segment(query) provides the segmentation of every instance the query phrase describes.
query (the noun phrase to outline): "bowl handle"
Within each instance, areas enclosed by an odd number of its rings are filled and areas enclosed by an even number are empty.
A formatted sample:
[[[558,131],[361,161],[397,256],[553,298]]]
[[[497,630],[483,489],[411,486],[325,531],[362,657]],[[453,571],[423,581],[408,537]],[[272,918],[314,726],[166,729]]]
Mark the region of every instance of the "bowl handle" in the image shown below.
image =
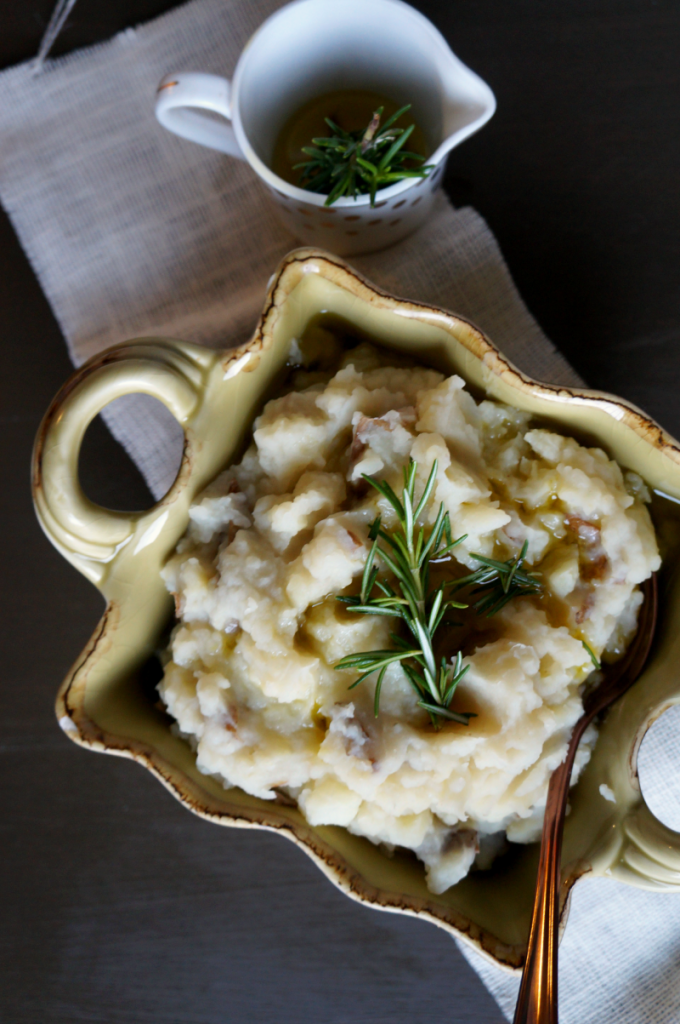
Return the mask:
[[[622,826],[624,841],[616,863],[611,870],[612,876],[617,880],[642,888],[661,891],[680,891],[680,833],[669,828],[653,815],[643,800],[624,820]]]
[[[159,399],[184,427],[200,404],[205,373],[215,358],[215,353],[185,343],[167,339],[145,338],[125,342],[94,357],[74,374],[55,397],[40,426],[34,445],[32,479],[34,504],[41,526],[56,548],[95,584],[100,586],[106,574],[106,566],[133,535],[140,520],[150,512],[128,513],[105,509],[87,498],[80,485],[78,473],[79,452],[86,429],[94,417],[112,400],[133,393],[143,393]],[[172,489],[162,501],[166,505],[171,498]]]

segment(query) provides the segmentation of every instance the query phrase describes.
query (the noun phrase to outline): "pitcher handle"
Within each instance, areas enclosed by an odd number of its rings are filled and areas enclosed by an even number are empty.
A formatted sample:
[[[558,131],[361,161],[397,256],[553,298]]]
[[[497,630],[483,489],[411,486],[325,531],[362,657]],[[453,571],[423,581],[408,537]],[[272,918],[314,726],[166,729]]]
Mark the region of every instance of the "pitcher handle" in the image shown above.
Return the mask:
[[[166,75],[159,84],[155,108],[156,117],[162,126],[181,137],[240,159],[245,159],[231,123],[230,83],[227,79],[212,74],[185,72]],[[201,113],[201,109],[221,115],[228,123],[218,121]]]
[[[150,512],[128,513],[106,509],[87,498],[80,485],[78,471],[79,454],[85,432],[92,419],[110,402],[124,395],[144,393],[160,400],[184,427],[199,405],[202,378],[213,353],[178,341],[148,338],[133,340],[111,348],[90,360],[71,377],[55,397],[40,426],[34,447],[32,477],[34,505],[42,528],[57,549],[95,584],[101,585],[107,565],[132,536],[140,520]],[[166,504],[172,496],[170,491],[163,500]]]

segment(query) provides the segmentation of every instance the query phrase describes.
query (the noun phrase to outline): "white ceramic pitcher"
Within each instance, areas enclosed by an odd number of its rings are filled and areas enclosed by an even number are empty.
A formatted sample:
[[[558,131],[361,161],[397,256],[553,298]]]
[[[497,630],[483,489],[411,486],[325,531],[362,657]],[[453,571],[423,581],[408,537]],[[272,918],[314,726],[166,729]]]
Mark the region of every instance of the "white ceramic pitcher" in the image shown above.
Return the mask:
[[[489,87],[457,58],[432,23],[403,0],[295,0],[272,15],[251,38],[239,58],[232,81],[210,74],[181,72],[166,75],[158,89],[155,114],[162,125],[177,135],[247,161],[269,188],[285,225],[302,242],[331,249],[342,256],[386,247],[412,232],[428,217],[449,151],[485,124],[495,111],[495,98]],[[413,120],[422,127],[429,144],[428,164],[434,165],[426,178],[407,178],[378,192],[373,208],[368,195],[337,200],[332,207],[324,207],[325,197],[287,183],[270,169],[274,144],[283,125],[309,99],[340,89],[366,89],[388,96],[400,104],[412,103]],[[215,112],[227,120],[215,120]]]

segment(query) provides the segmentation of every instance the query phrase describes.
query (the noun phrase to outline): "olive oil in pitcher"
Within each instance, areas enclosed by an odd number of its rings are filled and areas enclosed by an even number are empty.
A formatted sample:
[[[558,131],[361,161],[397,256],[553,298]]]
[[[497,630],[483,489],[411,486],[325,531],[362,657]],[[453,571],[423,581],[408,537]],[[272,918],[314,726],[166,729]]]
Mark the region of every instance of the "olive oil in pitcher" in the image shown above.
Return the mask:
[[[280,177],[290,184],[305,187],[301,180],[303,171],[297,166],[309,158],[302,148],[313,146],[312,140],[318,138],[330,138],[333,133],[326,121],[326,117],[345,132],[363,132],[371,123],[376,112],[382,108],[381,121],[383,125],[400,109],[400,105],[388,97],[368,90],[339,90],[310,100],[297,110],[282,127],[274,146],[271,169]],[[413,124],[413,129],[408,138],[408,150],[420,159],[407,161],[403,166],[408,170],[418,169],[428,154],[428,143],[421,127],[414,123],[409,111],[403,119],[404,128]]]

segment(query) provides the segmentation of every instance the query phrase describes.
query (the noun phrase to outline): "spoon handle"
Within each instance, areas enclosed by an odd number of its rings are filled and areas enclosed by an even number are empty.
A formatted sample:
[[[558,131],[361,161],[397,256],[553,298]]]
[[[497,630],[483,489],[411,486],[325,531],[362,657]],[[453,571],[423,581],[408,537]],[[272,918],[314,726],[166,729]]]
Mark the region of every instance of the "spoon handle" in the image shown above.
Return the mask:
[[[564,816],[574,758],[580,739],[592,715],[584,715],[575,727],[565,760],[553,773],[550,781],[543,827],[536,891],[526,960],[514,1018],[514,1024],[558,1024],[558,978],[557,965],[561,851]]]
[[[558,1024],[557,954],[558,946],[559,900],[561,881],[561,852],[564,820],[572,769],[577,748],[585,730],[598,714],[624,693],[640,675],[648,657],[654,637],[658,605],[657,579],[655,573],[641,585],[644,597],[635,640],[624,657],[611,670],[608,666],[604,679],[584,700],[585,711],[574,728],[564,761],[553,773],[549,786],[542,834],[537,882],[527,954],[513,1024]]]

